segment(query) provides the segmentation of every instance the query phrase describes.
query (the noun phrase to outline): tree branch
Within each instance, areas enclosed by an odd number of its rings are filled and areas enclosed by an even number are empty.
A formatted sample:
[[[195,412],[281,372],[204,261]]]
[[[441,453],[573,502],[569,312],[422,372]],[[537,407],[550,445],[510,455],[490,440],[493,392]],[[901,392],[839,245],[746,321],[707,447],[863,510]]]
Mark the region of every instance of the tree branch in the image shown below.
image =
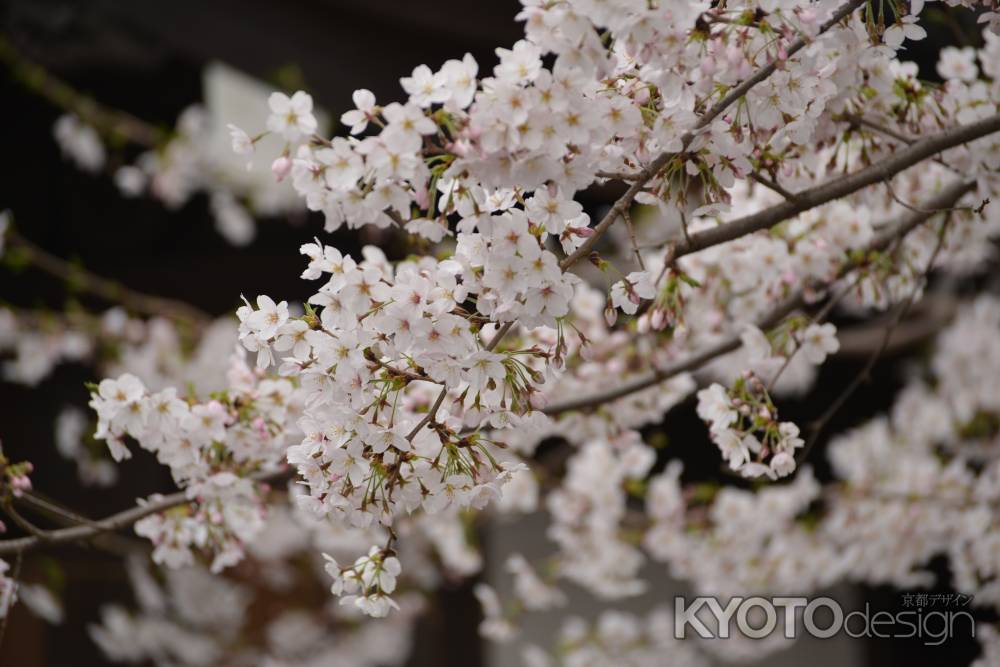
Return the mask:
[[[854,173],[843,176],[823,184],[793,194],[791,199],[761,211],[692,235],[689,240],[676,241],[675,258],[692,253],[742,237],[751,233],[769,228],[803,212],[853,193],[870,185],[881,182],[902,171],[938,153],[985,136],[1000,130],[1000,113],[976,122],[952,128],[922,139],[901,150],[878,163]]]
[[[168,510],[179,505],[194,502],[183,490],[144,503],[105,518],[57,530],[46,531],[43,539],[35,535],[27,537],[0,541],[0,555],[21,552],[34,549],[44,545],[51,545],[86,540],[106,532],[116,531],[129,526],[147,516]],[[259,473],[253,476],[254,481],[265,482],[280,480],[288,475],[287,470],[275,470]]]
[[[612,389],[550,405],[542,411],[550,417],[565,412],[590,409],[650,387],[685,372],[694,370],[714,359],[737,349],[741,346],[740,336],[734,334],[707,348]],[[926,202],[923,210],[909,213],[877,235],[867,247],[874,251],[885,249],[895,238],[901,238],[936,214],[932,209],[944,209],[950,207],[964,195],[975,187],[975,181],[955,182]],[[756,323],[759,328],[767,329],[804,304],[803,289],[798,289]],[[831,283],[845,275],[856,264],[848,262],[838,273]]]
[[[107,136],[123,139],[148,148],[154,148],[163,144],[170,137],[167,132],[127,112],[107,107],[77,90],[42,67],[24,58],[7,39],[0,38],[0,61],[8,66],[14,77],[27,87],[61,109],[75,113],[85,122],[94,127]]]
[[[90,272],[50,253],[13,230],[9,230],[6,238],[12,248],[16,247],[24,253],[31,265],[72,285],[78,286],[80,290],[98,297],[112,303],[118,303],[136,312],[151,316],[164,316],[198,325],[205,323],[211,319],[208,314],[189,304],[178,300],[141,293],[116,282]]]

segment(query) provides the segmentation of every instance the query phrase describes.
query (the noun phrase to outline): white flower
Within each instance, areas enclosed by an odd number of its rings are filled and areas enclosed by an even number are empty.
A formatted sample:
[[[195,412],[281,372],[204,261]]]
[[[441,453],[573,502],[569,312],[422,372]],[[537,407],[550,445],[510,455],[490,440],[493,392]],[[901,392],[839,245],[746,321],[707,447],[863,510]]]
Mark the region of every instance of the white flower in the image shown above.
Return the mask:
[[[957,79],[963,81],[971,81],[978,78],[978,69],[975,63],[976,57],[976,50],[970,47],[962,48],[946,47],[940,50],[937,72],[944,79]]]
[[[445,102],[450,96],[450,91],[445,86],[447,79],[442,72],[434,73],[425,65],[419,65],[413,71],[411,77],[404,77],[400,79],[401,86],[409,94],[411,102],[425,108],[435,103]]]
[[[653,277],[650,271],[631,272],[624,280],[613,283],[610,293],[612,304],[627,314],[635,314],[642,299],[652,299],[656,294],[656,289],[653,283]]]
[[[526,40],[519,40],[511,49],[497,48],[496,53],[501,63],[494,68],[494,74],[497,79],[504,82],[520,83],[533,81],[538,75],[541,70],[542,65],[539,48]]]
[[[246,323],[259,337],[266,339],[274,338],[279,328],[288,320],[288,311],[287,302],[283,301],[277,304],[269,297],[265,295],[259,295],[256,302],[258,309],[248,316]]]
[[[347,112],[343,113],[340,120],[344,125],[349,126],[351,134],[360,134],[366,129],[369,121],[375,118],[377,112],[376,99],[373,93],[366,89],[358,89],[351,95],[356,108]]]
[[[254,150],[254,143],[248,134],[244,130],[233,124],[228,124],[227,127],[230,135],[233,153],[242,156],[248,156],[253,154]]]
[[[698,404],[697,409],[698,416],[703,420],[711,424],[710,428],[712,431],[723,432],[737,419],[738,415],[725,389],[717,383],[713,384],[697,393]]]
[[[811,363],[817,365],[822,364],[828,355],[836,353],[839,349],[839,342],[836,336],[836,327],[831,323],[825,323],[821,325],[812,324],[807,327],[802,334],[801,349],[803,356]]]
[[[913,15],[908,15],[903,17],[900,21],[887,29],[884,34],[884,40],[885,44],[894,49],[898,49],[902,44],[904,40],[918,41],[923,39],[928,35],[922,26],[917,24],[917,17]]]
[[[287,141],[297,141],[301,138],[310,136],[317,130],[317,122],[312,113],[313,109],[313,101],[310,95],[302,91],[298,91],[290,98],[281,92],[275,92],[270,95],[268,103],[272,113],[267,120],[268,129],[281,134]]]
[[[740,432],[729,429],[713,432],[713,437],[723,456],[733,470],[739,470],[750,460],[750,443],[755,441],[752,435],[743,436]]]
[[[446,108],[454,108],[465,109],[473,100],[476,91],[477,83],[478,66],[471,54],[466,53],[462,60],[447,60],[441,68],[441,74],[444,78],[443,86],[447,90],[449,95],[446,102]]]
[[[53,130],[56,140],[64,154],[76,163],[78,167],[88,172],[95,173],[103,169],[106,159],[106,152],[98,134],[92,127],[84,123],[75,114],[67,114],[62,116],[57,120]]]
[[[787,452],[779,452],[771,459],[770,464],[771,469],[777,477],[784,477],[790,475],[796,469],[796,463],[794,457]]]

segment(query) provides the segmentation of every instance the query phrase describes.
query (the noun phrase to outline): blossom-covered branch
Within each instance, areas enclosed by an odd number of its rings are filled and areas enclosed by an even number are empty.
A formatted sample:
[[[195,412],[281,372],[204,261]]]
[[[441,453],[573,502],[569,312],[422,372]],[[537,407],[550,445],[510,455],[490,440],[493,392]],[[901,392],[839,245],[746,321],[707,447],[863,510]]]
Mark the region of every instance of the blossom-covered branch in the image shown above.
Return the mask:
[[[738,349],[743,343],[742,335],[732,335],[719,343],[620,386],[589,396],[583,396],[547,406],[543,411],[549,415],[556,415],[566,412],[593,408],[645,389],[681,374],[695,370],[718,357]],[[946,187],[937,195],[922,203],[925,210],[915,211],[888,226],[858,255],[867,262],[867,252],[883,250],[896,240],[901,238],[939,213],[941,209],[952,207],[964,195],[974,188],[975,183],[958,181]],[[786,316],[805,305],[804,288],[796,290],[764,317],[755,323],[758,328],[765,330],[775,326]],[[835,278],[840,278],[858,263],[846,262]],[[808,288],[819,293],[830,285],[812,285]]]

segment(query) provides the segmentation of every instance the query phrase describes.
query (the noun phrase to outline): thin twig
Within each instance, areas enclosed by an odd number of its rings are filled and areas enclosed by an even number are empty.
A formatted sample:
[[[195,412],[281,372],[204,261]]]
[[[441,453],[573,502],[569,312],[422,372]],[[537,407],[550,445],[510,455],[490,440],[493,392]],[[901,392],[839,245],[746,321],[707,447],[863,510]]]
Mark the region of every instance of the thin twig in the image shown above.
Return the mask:
[[[913,304],[917,295],[927,282],[936,260],[943,246],[946,231],[952,218],[950,214],[945,217],[940,230],[937,243],[929,259],[924,273],[917,281],[907,298],[900,303],[892,320],[886,328],[880,345],[870,356],[864,367],[835,399],[819,418],[811,424],[810,436],[797,457],[799,463],[805,461],[818,440],[824,428],[860,386],[870,381],[872,370],[887,349],[893,333]]]
[[[423,428],[434,420],[437,412],[441,405],[447,393],[447,387],[443,386],[436,399],[426,415],[422,418],[406,437],[408,442],[412,442]]]
[[[645,272],[646,268],[637,243],[635,229],[630,215],[628,211],[624,211],[623,216],[629,235],[632,248],[640,269]]]
[[[74,113],[106,136],[114,138],[122,138],[130,142],[149,148],[155,148],[165,143],[169,136],[167,132],[129,113],[102,105],[74,88],[42,67],[24,58],[7,39],[0,37],[0,62],[6,64],[13,74],[23,85],[41,96],[57,107]]]
[[[827,300],[823,307],[809,320],[804,328],[805,329],[812,325],[825,321],[834,307],[859,283],[863,276],[859,274],[854,280],[845,284],[834,296]],[[768,383],[766,387],[766,392],[770,394],[777,382],[788,367],[795,356],[802,349],[802,344],[797,338],[793,337],[794,347],[790,354],[786,357],[782,365]]]
[[[147,516],[168,510],[179,505],[194,502],[183,490],[144,503],[102,519],[62,529],[47,531],[45,541],[35,536],[4,540],[0,541],[0,555],[19,552],[36,548],[40,546],[82,541],[103,533],[115,531],[131,525]],[[253,479],[259,482],[269,482],[288,477],[288,470],[282,469],[254,474]]]
[[[193,325],[202,325],[210,320],[210,316],[196,307],[181,301],[142,293],[86,270],[50,253],[15,231],[9,230],[6,238],[11,248],[17,248],[24,254],[31,265],[78,288],[83,291],[110,302],[120,304],[136,312],[151,316],[162,316],[187,322]]]
[[[857,114],[850,114],[844,117],[847,120],[858,125],[864,126],[877,132],[908,145],[913,144],[916,139],[894,129],[885,126],[867,117]]]
[[[789,191],[775,181],[764,176],[757,172],[750,172],[750,178],[783,197],[784,199],[789,200],[794,199],[794,194]]]
[[[950,208],[931,210],[925,210],[908,203],[900,198],[895,191],[891,183],[891,178],[887,178],[883,182],[892,199],[897,203],[909,210],[922,213],[940,213],[961,210],[971,210],[971,207]]]
[[[857,114],[846,114],[844,119],[856,125],[866,127],[878,133],[908,145],[915,143],[917,139],[892,128],[885,126],[870,118]],[[948,169],[954,173],[961,175],[965,173],[952,166],[939,157],[934,157],[933,161]]]
[[[390,376],[395,376],[404,378],[409,381],[419,381],[442,385],[442,382],[429,377],[423,374],[416,373],[405,369],[400,369],[392,366],[387,363],[377,359],[370,359],[371,363],[374,369],[385,369]]]
[[[47,532],[36,526],[26,519],[18,512],[14,508],[12,502],[6,502],[3,506],[4,511],[21,529],[40,540],[45,541],[48,539]]]

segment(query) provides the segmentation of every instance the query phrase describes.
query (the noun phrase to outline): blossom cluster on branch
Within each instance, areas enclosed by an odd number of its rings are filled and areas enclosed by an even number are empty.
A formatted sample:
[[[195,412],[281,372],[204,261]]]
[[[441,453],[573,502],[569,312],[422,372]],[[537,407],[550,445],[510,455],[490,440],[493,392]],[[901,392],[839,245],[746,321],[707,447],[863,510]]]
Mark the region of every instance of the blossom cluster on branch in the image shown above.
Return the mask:
[[[944,49],[936,68],[944,83],[922,81],[904,46],[923,37],[921,0],[891,3],[890,12],[862,0],[749,0],[734,3],[567,0],[522,0],[525,39],[497,51],[498,64],[487,72],[469,55],[401,77],[403,100],[380,103],[369,90],[356,90],[340,136],[321,137],[309,94],[274,92],[261,128],[229,127],[233,150],[253,164],[262,156],[276,181],[289,181],[308,209],[323,213],[326,232],[369,225],[404,233],[419,252],[397,261],[370,245],[355,258],[318,238],[302,244],[303,277],[317,286],[302,308],[273,295],[251,295],[237,311],[238,331],[211,348],[227,345],[228,363],[211,388],[188,391],[140,376],[141,354],[91,389],[97,432],[117,462],[141,447],[169,468],[181,494],[151,497],[126,517],[153,546],[153,561],[180,572],[235,573],[267,543],[277,512],[312,530],[349,534],[351,551],[318,558],[323,540],[293,539],[345,608],[328,615],[412,613],[406,594],[432,590],[446,577],[477,573],[482,558],[468,537],[478,517],[548,510],[554,552],[543,570],[518,554],[508,562],[516,600],[509,606],[486,584],[476,589],[486,615],[481,633],[497,641],[516,637],[522,614],[561,607],[565,581],[611,601],[647,591],[640,569],[652,558],[703,593],[814,591],[844,579],[909,587],[928,583],[925,565],[933,555],[948,555],[958,587],[990,606],[999,603],[994,557],[998,467],[982,446],[997,439],[1000,305],[988,295],[963,306],[927,368],[913,376],[890,413],[833,440],[828,450],[837,480],[823,485],[805,462],[828,417],[807,425],[781,418],[781,398],[804,394],[841,343],[831,313],[888,322],[873,363],[937,271],[956,281],[978,275],[995,260],[1000,186],[1000,43],[997,14],[983,11],[983,48]],[[685,664],[700,664],[697,652],[668,641],[669,613],[656,611],[643,621],[608,611],[591,630],[580,620],[567,623],[558,656],[531,647],[527,664],[607,664],[608,659],[655,665],[665,650]],[[686,485],[680,460],[660,467],[657,450],[639,431],[691,396],[726,469],[758,486]],[[116,657],[159,657],[179,634],[159,621],[166,603],[146,600],[139,620],[111,610],[95,636]],[[101,532],[79,526],[11,542],[4,553]],[[577,194],[601,186],[618,194],[606,212],[586,212]],[[565,464],[551,469],[538,449],[556,437],[567,451]],[[210,649],[178,661],[205,665],[218,655]],[[129,642],[130,629],[146,622],[151,640]],[[277,153],[260,156],[263,138],[280,139]],[[296,480],[281,502],[275,485],[287,475]]]

